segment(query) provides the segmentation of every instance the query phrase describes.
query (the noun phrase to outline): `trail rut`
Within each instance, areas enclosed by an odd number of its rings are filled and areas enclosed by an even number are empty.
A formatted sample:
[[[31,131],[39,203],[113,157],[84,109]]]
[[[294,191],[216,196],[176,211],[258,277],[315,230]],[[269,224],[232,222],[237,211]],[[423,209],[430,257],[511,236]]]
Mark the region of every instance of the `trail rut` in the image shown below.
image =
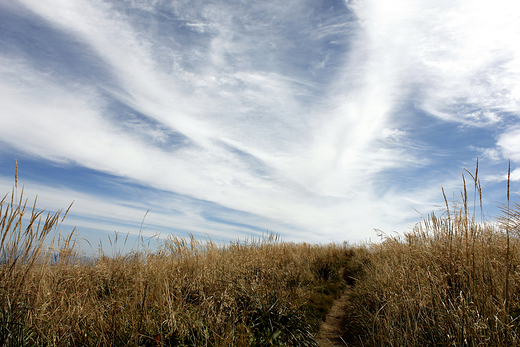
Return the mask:
[[[317,337],[319,347],[335,347],[339,346],[343,347],[348,346],[342,337],[345,335],[346,323],[346,312],[352,290],[352,286],[348,286],[340,298],[336,300],[326,317],[325,321],[321,323],[320,331]]]

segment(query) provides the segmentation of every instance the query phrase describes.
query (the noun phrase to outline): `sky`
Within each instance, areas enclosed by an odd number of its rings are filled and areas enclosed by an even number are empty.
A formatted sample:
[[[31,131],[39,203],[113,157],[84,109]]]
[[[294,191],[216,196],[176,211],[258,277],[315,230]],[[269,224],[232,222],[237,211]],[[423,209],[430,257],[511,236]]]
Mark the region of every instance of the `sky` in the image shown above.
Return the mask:
[[[511,160],[511,192],[519,191],[520,171],[520,2],[513,0],[393,0],[289,0],[285,1],[165,0],[0,0],[0,192],[12,191],[17,161],[19,190],[23,182],[25,197],[38,199],[37,208],[55,211],[73,205],[61,228],[66,231],[75,227],[79,235],[93,243],[114,233],[209,238],[217,242],[258,237],[270,231],[291,242],[361,242],[377,239],[377,229],[387,233],[408,231],[420,218],[444,205],[442,187],[451,201],[459,199],[464,168],[474,172],[478,157],[485,215],[495,218],[498,204],[505,202],[508,160]]]

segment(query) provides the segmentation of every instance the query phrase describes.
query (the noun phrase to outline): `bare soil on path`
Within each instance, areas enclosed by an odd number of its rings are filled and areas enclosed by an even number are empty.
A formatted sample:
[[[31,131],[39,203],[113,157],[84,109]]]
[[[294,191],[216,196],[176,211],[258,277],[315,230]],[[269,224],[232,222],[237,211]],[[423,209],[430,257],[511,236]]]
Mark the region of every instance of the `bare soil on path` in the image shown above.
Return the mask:
[[[317,337],[319,347],[344,347],[348,345],[343,338],[345,334],[346,325],[346,314],[352,290],[350,286],[348,286],[340,298],[336,300],[326,317],[325,321],[321,323],[320,331]]]

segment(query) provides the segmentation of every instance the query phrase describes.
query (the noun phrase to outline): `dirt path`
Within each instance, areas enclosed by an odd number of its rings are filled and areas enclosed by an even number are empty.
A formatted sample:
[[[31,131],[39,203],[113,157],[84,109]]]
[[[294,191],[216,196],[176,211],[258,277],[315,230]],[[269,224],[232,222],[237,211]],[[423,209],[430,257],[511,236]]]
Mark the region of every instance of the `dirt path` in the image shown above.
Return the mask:
[[[348,286],[346,290],[340,298],[335,301],[324,322],[322,322],[318,336],[318,343],[319,347],[343,347],[348,346],[342,338],[346,324],[345,319],[347,307],[351,293],[351,288]]]

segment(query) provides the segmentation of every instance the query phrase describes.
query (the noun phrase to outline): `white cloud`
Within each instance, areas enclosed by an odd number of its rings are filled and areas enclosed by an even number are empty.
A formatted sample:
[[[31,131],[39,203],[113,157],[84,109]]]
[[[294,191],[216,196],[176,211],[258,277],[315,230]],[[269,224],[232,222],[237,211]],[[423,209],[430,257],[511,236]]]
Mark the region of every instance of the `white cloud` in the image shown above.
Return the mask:
[[[374,66],[378,76],[390,75],[400,88],[420,87],[420,105],[427,111],[440,118],[477,125],[488,125],[499,120],[494,110],[515,112],[519,111],[518,89],[520,73],[519,62],[520,44],[517,38],[520,33],[520,4],[505,0],[492,3],[481,1],[444,1],[428,2],[413,0],[400,0],[391,2],[363,1],[355,2],[354,8],[361,19],[370,56],[378,55],[380,64]]]
[[[336,240],[347,238],[361,239],[373,229],[399,229],[416,215],[412,207],[427,206],[437,199],[442,178],[406,192],[391,190],[381,193],[381,184],[375,181],[384,170],[422,166],[429,161],[405,149],[409,132],[402,130],[396,111],[419,86],[419,105],[438,117],[479,125],[500,122],[499,111],[518,110],[517,47],[508,37],[493,38],[498,31],[495,21],[505,9],[494,9],[482,28],[478,27],[479,41],[469,37],[476,21],[486,19],[471,3],[442,1],[434,3],[406,0],[394,2],[360,1],[352,5],[360,20],[348,54],[335,59],[345,61],[332,85],[322,86],[305,76],[285,73],[276,53],[288,42],[270,14],[279,12],[288,20],[305,19],[305,4],[256,4],[266,11],[257,22],[243,13],[248,10],[225,5],[175,4],[178,17],[186,21],[182,30],[191,30],[200,40],[185,46],[173,39],[167,47],[153,32],[139,31],[131,18],[103,1],[20,0],[24,5],[53,26],[93,49],[116,77],[115,86],[82,86],[72,89],[50,75],[42,75],[27,62],[4,58],[0,67],[0,109],[11,117],[1,117],[0,138],[22,150],[55,161],[68,160],[90,168],[130,178],[144,184],[249,213],[249,217],[227,216],[230,221],[248,223],[271,229],[284,228],[291,239]],[[164,126],[189,138],[194,144],[169,153],[123,130],[119,124],[104,115],[109,97],[115,98]],[[89,211],[98,201],[95,196],[81,196],[77,203],[78,215],[108,217],[103,211],[113,210],[118,222],[133,215],[144,206],[121,207],[121,201],[113,201]],[[150,217],[165,227],[169,224],[202,232],[216,227],[194,212],[176,205],[187,216],[174,219],[163,213],[151,212]],[[353,25],[325,21],[306,34],[316,40],[347,31],[352,35]],[[164,141],[164,133],[139,122],[126,125]],[[154,13],[156,3],[131,0],[131,6]],[[158,46],[168,52],[168,63],[160,64],[157,59]],[[325,53],[317,65],[326,70],[332,53]],[[503,147],[515,152],[514,141],[503,135]],[[224,227],[215,231],[220,235],[237,232],[238,228]],[[506,21],[503,28],[516,30],[515,23]],[[269,174],[260,174],[255,169],[262,165]],[[246,17],[239,26],[232,18]],[[311,98],[315,89],[320,89],[320,97]],[[192,66],[186,65],[186,57],[194,58]],[[54,197],[60,193],[39,188]],[[256,60],[271,62],[261,68]]]
[[[516,162],[520,162],[520,128],[516,127],[508,130],[501,135],[497,143],[498,147],[501,149],[503,157],[508,158]]]
[[[503,159],[502,154],[500,150],[496,148],[483,148],[474,146],[470,146],[470,148],[468,149],[474,150],[480,152],[479,158],[480,158],[491,161],[492,162],[497,162]]]

